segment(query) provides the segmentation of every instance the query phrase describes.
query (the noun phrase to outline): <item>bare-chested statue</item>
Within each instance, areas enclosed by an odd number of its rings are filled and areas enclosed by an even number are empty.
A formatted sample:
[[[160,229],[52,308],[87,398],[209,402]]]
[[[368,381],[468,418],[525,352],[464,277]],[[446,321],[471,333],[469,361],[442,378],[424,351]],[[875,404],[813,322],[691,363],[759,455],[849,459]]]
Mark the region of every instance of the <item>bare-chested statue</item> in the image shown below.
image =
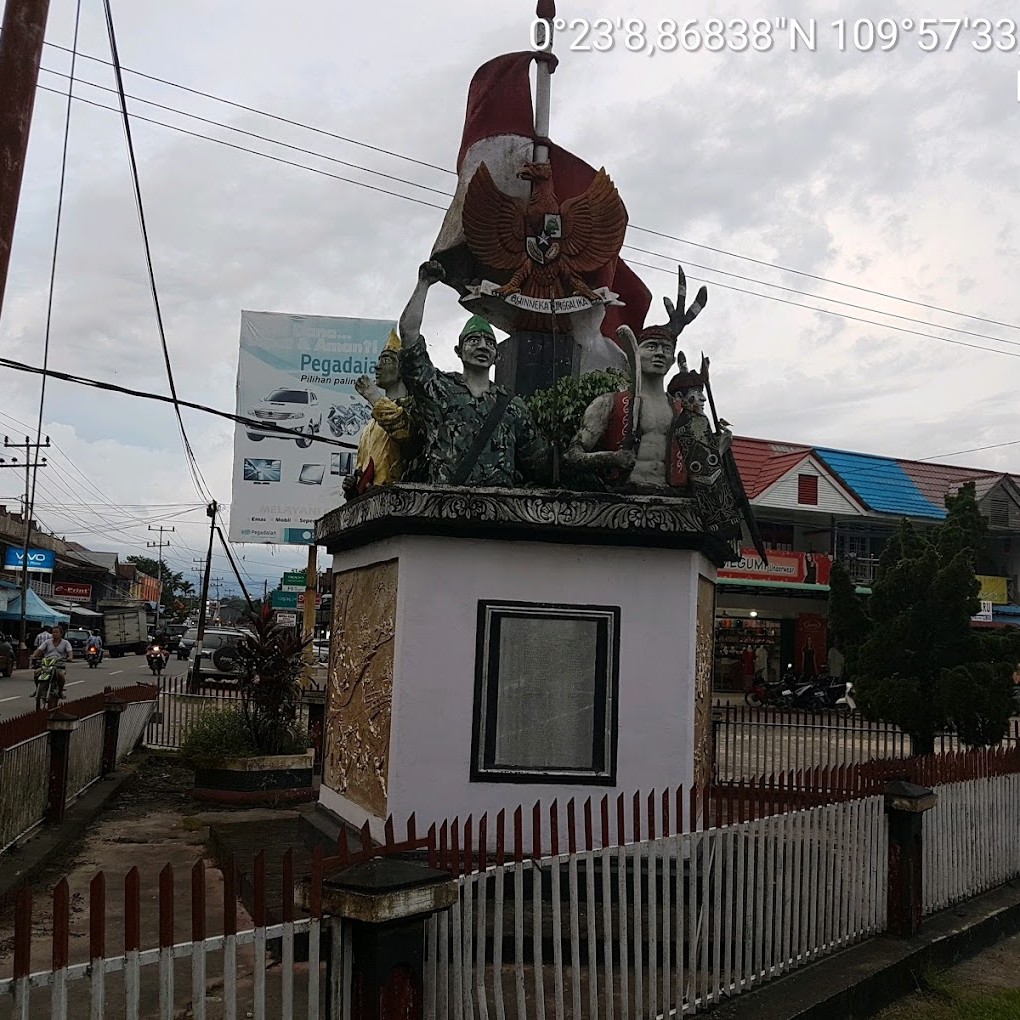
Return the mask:
[[[667,324],[645,327],[637,338],[626,325],[617,331],[622,343],[632,351],[634,382],[629,391],[604,394],[591,403],[585,412],[582,424],[566,454],[567,461],[594,471],[616,490],[640,493],[690,491],[692,481],[688,453],[693,437],[691,411],[684,399],[686,391],[667,392],[663,381],[673,362],[677,339],[682,330],[698,315],[707,302],[707,291],[703,287],[686,313],[683,307],[686,284],[681,270],[677,308],[666,298]],[[693,386],[701,379],[684,379]]]

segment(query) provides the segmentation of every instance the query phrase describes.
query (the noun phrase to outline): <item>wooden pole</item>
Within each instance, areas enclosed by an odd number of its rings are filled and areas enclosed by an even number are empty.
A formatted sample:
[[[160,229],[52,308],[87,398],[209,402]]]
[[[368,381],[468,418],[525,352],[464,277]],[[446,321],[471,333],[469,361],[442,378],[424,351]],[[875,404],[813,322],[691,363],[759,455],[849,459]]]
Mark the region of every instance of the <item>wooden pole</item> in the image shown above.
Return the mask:
[[[6,0],[0,40],[0,179],[0,313],[2,309],[10,258],[40,66],[41,55],[49,7],[49,0]]]

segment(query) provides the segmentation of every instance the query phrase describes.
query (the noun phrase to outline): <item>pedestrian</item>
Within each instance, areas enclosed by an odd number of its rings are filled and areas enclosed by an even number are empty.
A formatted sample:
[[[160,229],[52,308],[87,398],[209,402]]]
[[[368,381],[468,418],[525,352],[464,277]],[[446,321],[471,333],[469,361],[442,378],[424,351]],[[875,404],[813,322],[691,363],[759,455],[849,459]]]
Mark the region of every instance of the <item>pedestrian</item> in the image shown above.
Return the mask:
[[[34,648],[37,649],[51,639],[51,632],[49,626],[43,626],[36,636],[34,643]]]

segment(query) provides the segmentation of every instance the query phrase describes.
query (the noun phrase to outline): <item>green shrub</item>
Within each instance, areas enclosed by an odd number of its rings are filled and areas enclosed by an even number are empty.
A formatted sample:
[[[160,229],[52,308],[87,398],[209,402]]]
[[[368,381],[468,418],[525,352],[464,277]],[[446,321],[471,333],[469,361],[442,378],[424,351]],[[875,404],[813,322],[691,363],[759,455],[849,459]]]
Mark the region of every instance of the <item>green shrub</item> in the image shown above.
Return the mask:
[[[207,709],[186,730],[180,751],[183,760],[195,766],[206,766],[228,757],[242,757],[259,755],[266,753],[254,744],[249,726],[241,709]],[[281,735],[277,754],[302,754],[310,745],[310,739],[306,730],[299,726],[292,726],[286,734]]]

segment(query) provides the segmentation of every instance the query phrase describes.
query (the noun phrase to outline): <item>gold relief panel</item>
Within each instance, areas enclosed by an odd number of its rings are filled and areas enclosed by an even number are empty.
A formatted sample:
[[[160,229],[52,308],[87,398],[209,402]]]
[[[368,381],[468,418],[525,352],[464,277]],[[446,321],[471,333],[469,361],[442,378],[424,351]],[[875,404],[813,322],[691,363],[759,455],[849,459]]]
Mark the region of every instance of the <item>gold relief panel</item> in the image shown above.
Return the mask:
[[[396,613],[397,560],[342,572],[335,577],[332,643],[327,702],[323,783],[379,818],[386,815]]]
[[[694,706],[694,779],[696,784],[705,785],[711,781],[713,758],[711,716],[711,689],[713,662],[716,589],[715,584],[707,578],[699,575],[698,586],[696,628],[695,697]]]

